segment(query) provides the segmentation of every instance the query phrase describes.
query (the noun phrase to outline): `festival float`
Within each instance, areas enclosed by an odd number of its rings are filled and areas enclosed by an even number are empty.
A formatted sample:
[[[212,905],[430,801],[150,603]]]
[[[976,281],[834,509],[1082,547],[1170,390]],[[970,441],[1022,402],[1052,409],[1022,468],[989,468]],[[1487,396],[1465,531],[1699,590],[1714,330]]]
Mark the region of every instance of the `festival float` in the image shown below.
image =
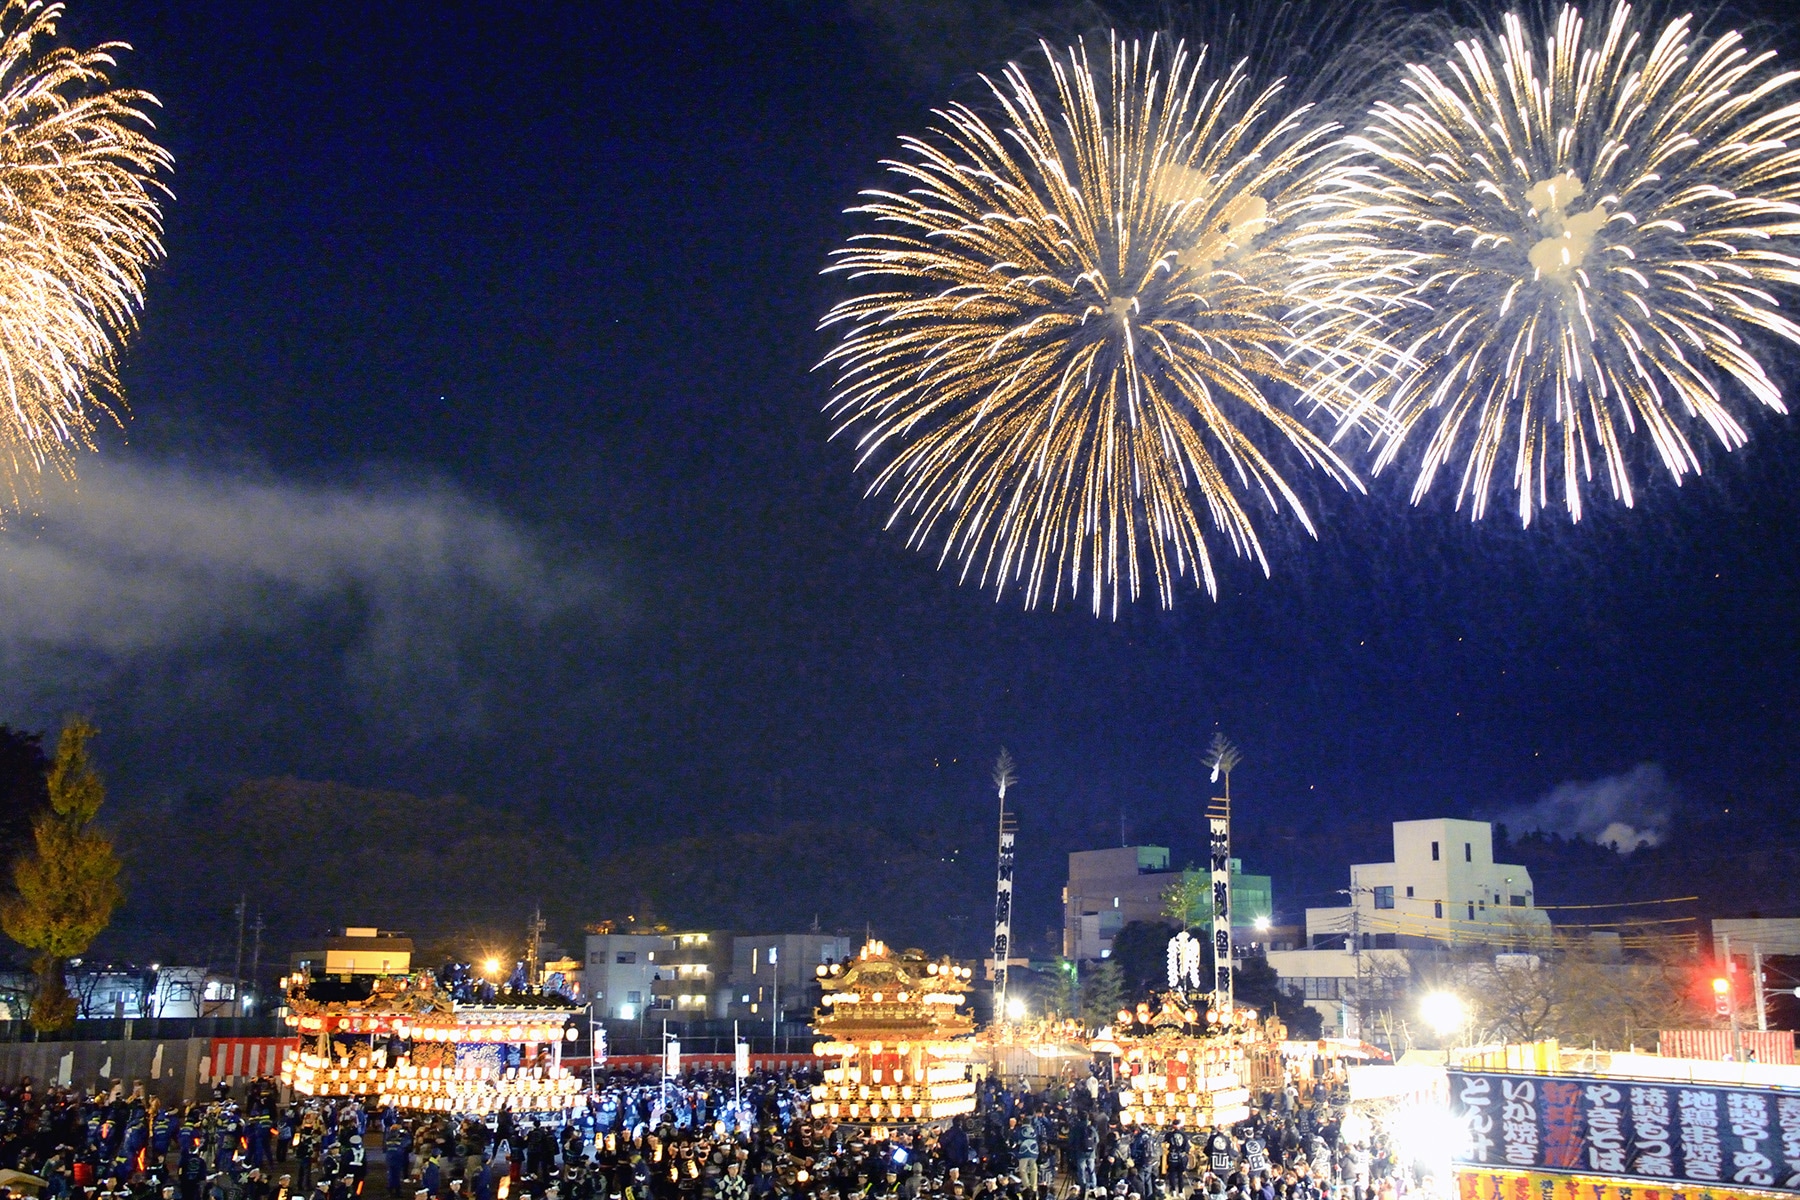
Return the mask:
[[[812,1115],[842,1124],[866,1126],[879,1138],[890,1128],[934,1125],[975,1110],[975,1085],[968,1077],[968,1060],[973,1049],[973,1019],[962,1010],[973,972],[946,959],[930,960],[920,951],[891,952],[881,941],[870,940],[850,962],[822,965],[817,969],[823,997],[814,1025],[828,1039],[814,1045],[815,1054],[838,1064],[823,1071],[824,1082],[813,1089]]]
[[[298,1032],[300,1045],[284,1057],[280,1081],[302,1096],[356,1096],[400,1109],[475,1114],[507,1109],[517,1113],[558,1112],[576,1104],[583,1084],[560,1064],[562,1046],[578,1036],[570,1020],[577,1006],[558,995],[499,992],[492,1002],[459,1003],[443,990],[429,971],[409,975],[313,978],[303,973],[287,978],[287,1024]]]
[[[994,1021],[975,1035],[977,1056],[993,1077],[1009,1081],[1024,1080],[1027,1086],[1035,1090],[1056,1079],[1085,1078],[1093,1051],[1090,1033],[1080,1020],[1046,1015],[1022,1020]]]
[[[1155,1008],[1148,1002],[1118,1012],[1115,1025],[1094,1042],[1096,1050],[1114,1054],[1122,1123],[1192,1131],[1233,1126],[1249,1118],[1251,1090],[1272,1056],[1278,1062],[1278,1050],[1285,1032],[1276,1019],[1261,1022],[1253,1010],[1233,1003],[1229,992],[1199,993],[1200,978],[1201,944],[1183,932],[1170,940],[1170,989],[1158,996]]]

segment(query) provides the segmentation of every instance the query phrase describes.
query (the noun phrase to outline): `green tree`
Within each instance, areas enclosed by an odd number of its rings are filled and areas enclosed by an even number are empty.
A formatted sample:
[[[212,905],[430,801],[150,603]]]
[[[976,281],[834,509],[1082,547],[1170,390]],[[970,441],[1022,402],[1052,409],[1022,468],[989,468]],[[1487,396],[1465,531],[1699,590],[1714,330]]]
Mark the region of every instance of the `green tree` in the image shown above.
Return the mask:
[[[50,765],[43,749],[41,733],[31,733],[0,725],[0,846],[13,847],[25,845],[32,835],[33,823],[48,806],[46,776]],[[10,894],[11,880],[9,876],[0,880],[0,894]]]
[[[1162,990],[1167,985],[1167,944],[1179,930],[1162,921],[1134,921],[1125,924],[1114,937],[1110,961],[1118,966],[1126,998],[1133,1003],[1147,998],[1154,992]]]
[[[1307,1006],[1303,1000],[1280,991],[1278,975],[1262,955],[1243,958],[1240,966],[1233,971],[1233,991],[1236,1002],[1254,1009],[1262,1016],[1277,1015],[1288,1028],[1290,1038],[1296,1040],[1312,1040],[1321,1036],[1322,1016],[1318,1011]]]
[[[47,782],[50,809],[33,822],[34,851],[20,858],[13,867],[17,896],[0,908],[0,923],[9,937],[37,953],[34,962],[40,985],[29,1016],[35,1029],[47,1032],[65,1028],[73,1022],[77,1007],[65,984],[66,960],[83,953],[108,923],[124,896],[118,881],[121,865],[108,838],[91,826],[104,801],[104,786],[88,757],[88,744],[97,731],[87,720],[77,717],[65,723]]]
[[[1048,1010],[1058,1016],[1073,1017],[1080,1015],[1082,994],[1079,964],[1076,960],[1058,957],[1046,996]]]
[[[1193,930],[1202,926],[1210,926],[1213,918],[1213,901],[1211,875],[1190,867],[1184,870],[1162,892],[1163,915],[1177,923],[1181,929]]]
[[[1113,1024],[1124,1002],[1124,990],[1121,972],[1117,963],[1107,959],[1085,975],[1081,989],[1081,1013],[1083,1021],[1091,1028],[1096,1029]]]

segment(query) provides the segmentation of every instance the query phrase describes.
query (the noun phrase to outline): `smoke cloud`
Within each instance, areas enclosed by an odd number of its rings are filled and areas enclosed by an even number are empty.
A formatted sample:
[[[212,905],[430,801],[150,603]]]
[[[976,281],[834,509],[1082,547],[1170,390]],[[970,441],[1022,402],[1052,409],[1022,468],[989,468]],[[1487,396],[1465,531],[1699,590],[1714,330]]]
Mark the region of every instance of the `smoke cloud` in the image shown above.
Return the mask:
[[[1657,763],[1639,763],[1625,772],[1589,781],[1562,782],[1536,802],[1501,813],[1496,818],[1514,831],[1552,832],[1568,837],[1580,836],[1628,855],[1641,845],[1657,846],[1666,836],[1680,794]]]
[[[270,758],[301,771],[319,766],[318,742],[336,740],[330,760],[355,762],[352,742],[455,740],[506,733],[495,721],[511,712],[571,625],[588,628],[605,594],[589,565],[561,560],[533,530],[450,484],[430,481],[318,484],[198,472],[178,466],[92,460],[79,487],[50,490],[39,518],[13,520],[0,534],[0,720],[49,724],[71,708],[98,709],[121,732],[140,730],[167,757],[173,730],[188,738],[194,758],[237,757],[245,768],[266,769]]]

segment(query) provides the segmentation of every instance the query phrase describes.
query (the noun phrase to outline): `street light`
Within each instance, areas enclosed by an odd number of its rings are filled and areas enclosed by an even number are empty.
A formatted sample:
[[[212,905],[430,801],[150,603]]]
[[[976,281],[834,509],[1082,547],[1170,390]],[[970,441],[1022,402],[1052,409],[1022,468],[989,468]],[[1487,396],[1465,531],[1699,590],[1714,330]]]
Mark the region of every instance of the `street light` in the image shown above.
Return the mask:
[[[1452,992],[1438,991],[1427,994],[1421,1001],[1420,1012],[1423,1019],[1442,1037],[1460,1029],[1466,1021],[1467,1015],[1463,1001]]]

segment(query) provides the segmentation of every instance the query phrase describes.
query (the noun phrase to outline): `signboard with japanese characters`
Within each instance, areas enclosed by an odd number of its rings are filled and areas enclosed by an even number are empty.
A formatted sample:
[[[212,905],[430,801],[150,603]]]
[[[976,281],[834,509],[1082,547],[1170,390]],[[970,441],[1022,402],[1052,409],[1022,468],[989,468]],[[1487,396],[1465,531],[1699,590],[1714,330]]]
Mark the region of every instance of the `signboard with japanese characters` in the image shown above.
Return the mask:
[[[1451,1111],[1468,1132],[1453,1159],[1459,1166],[1604,1176],[1662,1185],[1664,1196],[1686,1189],[1744,1188],[1800,1192],[1800,1093],[1737,1086],[1593,1077],[1450,1071]]]
[[[1619,1179],[1578,1175],[1457,1167],[1454,1171],[1454,1200],[1771,1200],[1768,1190],[1707,1186],[1702,1188],[1641,1183]]]

